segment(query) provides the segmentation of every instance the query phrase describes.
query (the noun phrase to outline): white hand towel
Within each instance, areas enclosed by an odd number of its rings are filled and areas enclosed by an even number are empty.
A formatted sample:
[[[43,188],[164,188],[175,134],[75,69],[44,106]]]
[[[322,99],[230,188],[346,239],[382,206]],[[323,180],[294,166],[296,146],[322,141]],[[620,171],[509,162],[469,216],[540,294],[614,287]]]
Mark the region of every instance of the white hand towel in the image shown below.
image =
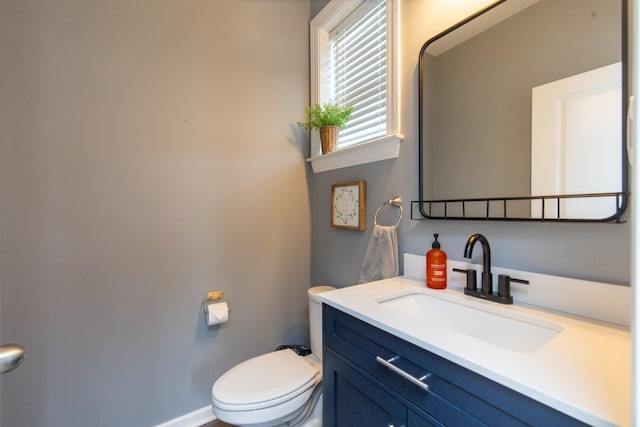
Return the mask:
[[[398,276],[399,272],[398,255],[398,243],[397,234],[395,226],[385,226],[375,225],[367,248],[360,273],[359,283],[366,283],[372,281]]]

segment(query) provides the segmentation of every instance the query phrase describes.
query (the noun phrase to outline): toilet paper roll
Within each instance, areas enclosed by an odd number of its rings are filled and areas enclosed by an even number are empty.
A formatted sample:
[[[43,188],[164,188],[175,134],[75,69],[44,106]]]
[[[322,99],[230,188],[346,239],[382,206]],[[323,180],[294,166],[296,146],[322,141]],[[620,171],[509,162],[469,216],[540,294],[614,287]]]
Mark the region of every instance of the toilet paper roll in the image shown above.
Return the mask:
[[[218,302],[216,303],[207,303],[207,308],[206,312],[207,324],[211,326],[227,322],[229,309],[226,302]]]

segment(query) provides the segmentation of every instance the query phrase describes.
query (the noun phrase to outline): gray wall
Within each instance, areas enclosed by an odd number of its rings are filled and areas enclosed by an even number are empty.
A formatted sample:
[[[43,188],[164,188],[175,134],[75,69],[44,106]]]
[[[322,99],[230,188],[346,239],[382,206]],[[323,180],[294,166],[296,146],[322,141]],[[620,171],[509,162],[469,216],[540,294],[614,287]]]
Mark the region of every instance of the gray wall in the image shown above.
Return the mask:
[[[330,284],[345,286],[356,283],[372,227],[374,213],[379,205],[393,196],[400,195],[406,208],[410,208],[410,201],[418,199],[417,128],[417,60],[419,51],[423,43],[481,6],[481,0],[469,5],[465,12],[448,2],[440,2],[433,0],[401,0],[401,7],[402,109],[401,129],[405,136],[398,159],[385,161],[314,175],[311,183],[312,241],[311,284]],[[400,252],[423,254],[430,249],[433,233],[440,233],[440,240],[450,259],[462,260],[465,241],[470,235],[477,232],[485,234],[491,243],[494,265],[558,275],[623,284],[629,284],[630,256],[630,224],[562,224],[536,223],[532,224],[471,221],[418,221],[409,219],[407,214],[399,229]],[[330,198],[331,184],[365,179],[367,186],[367,228],[364,233],[330,228]],[[479,250],[473,259],[477,262],[481,261]]]
[[[307,342],[306,297],[310,274],[310,212],[305,159],[307,139],[295,126],[308,102],[308,41],[309,1],[292,0],[136,1],[32,0],[0,0],[0,151],[0,246],[2,341],[22,343],[29,356],[20,368],[3,377],[3,424],[10,427],[152,426],[210,404],[211,385],[225,370],[253,355],[272,350],[278,343]],[[202,297],[212,290],[223,290],[232,310],[228,324],[207,328],[201,309]]]

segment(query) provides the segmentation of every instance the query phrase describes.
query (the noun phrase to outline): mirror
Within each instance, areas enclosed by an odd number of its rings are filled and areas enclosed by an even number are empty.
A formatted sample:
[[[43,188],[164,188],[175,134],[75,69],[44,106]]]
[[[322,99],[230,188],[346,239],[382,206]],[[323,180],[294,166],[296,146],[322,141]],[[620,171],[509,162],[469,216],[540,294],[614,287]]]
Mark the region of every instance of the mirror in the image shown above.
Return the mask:
[[[627,157],[623,142],[626,137],[625,117],[627,105],[626,70],[626,2],[607,0],[502,0],[473,15],[426,42],[419,56],[419,131],[420,213],[428,219],[477,219],[539,221],[618,221],[627,204]]]

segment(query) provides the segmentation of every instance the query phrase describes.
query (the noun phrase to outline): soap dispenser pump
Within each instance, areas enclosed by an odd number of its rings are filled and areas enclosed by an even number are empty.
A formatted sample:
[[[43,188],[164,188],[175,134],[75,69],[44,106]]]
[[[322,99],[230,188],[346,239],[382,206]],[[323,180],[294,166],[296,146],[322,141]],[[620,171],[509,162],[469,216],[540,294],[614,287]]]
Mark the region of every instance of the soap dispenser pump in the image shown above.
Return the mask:
[[[432,249],[427,252],[426,257],[426,283],[429,288],[438,289],[442,289],[446,288],[447,282],[447,256],[445,252],[440,249],[440,242],[438,242],[439,233],[434,233],[434,241],[432,244]]]

